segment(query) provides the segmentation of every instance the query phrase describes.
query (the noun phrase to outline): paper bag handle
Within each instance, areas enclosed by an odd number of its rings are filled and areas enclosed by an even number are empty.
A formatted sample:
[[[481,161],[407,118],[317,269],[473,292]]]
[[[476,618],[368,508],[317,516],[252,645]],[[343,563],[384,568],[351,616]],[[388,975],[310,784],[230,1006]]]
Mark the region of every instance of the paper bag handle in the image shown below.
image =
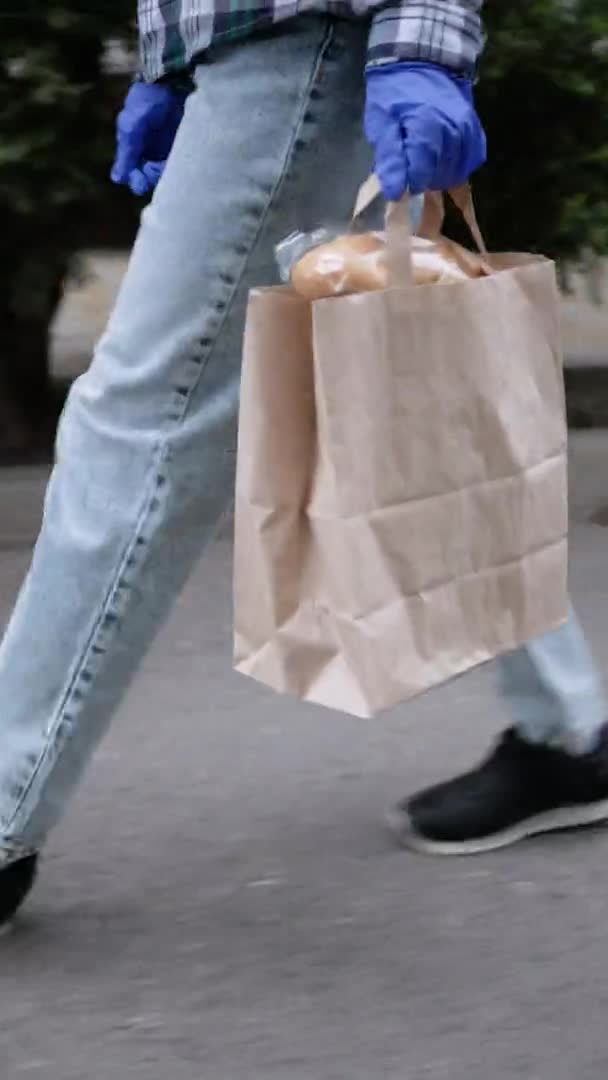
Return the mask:
[[[449,190],[447,193],[465,221],[478,252],[483,256],[488,254],[484,239],[479,226],[475,209],[471,187],[468,183]],[[444,195],[440,192],[429,192],[425,194],[423,214],[419,229],[419,235],[429,239],[436,239],[441,233],[445,216]]]
[[[413,283],[411,248],[411,226],[409,210],[409,197],[406,193],[400,201],[387,203],[385,221],[388,255],[389,279],[393,287],[408,287]],[[353,222],[370,206],[381,193],[380,183],[374,172],[362,183],[357,196],[352,217]]]
[[[406,193],[399,203],[387,203],[386,216],[386,231],[389,260],[389,275],[393,286],[402,287],[412,285],[411,226],[409,210],[409,197]],[[447,191],[449,196],[463,217],[479,253],[483,256],[487,255],[487,249],[477,219],[471,187],[468,183]],[[424,206],[419,235],[431,239],[439,238],[445,217],[444,195],[440,192],[427,192],[424,197]],[[382,192],[377,175],[372,173],[360,187],[353,212],[353,221],[362,214]]]

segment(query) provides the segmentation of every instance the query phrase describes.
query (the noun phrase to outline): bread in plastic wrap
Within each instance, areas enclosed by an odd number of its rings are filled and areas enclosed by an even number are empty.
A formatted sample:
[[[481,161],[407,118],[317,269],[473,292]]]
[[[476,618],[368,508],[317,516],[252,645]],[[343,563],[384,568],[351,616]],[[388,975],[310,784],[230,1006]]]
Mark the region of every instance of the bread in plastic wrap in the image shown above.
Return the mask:
[[[311,301],[324,298],[385,289],[390,286],[387,244],[383,234],[367,232],[341,235],[329,242],[312,247],[292,267],[290,277],[292,287],[299,295]],[[411,242],[412,265],[414,284],[419,285],[455,283],[487,275],[487,271],[482,258],[444,237],[432,240],[414,236]]]

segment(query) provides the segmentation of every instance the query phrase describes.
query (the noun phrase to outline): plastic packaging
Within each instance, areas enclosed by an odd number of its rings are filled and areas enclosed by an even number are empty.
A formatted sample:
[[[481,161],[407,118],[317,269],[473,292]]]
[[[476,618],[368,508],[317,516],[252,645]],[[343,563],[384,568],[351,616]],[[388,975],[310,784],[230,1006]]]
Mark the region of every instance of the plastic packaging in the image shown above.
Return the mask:
[[[277,246],[276,254],[282,280],[291,283],[292,288],[305,299],[312,300],[355,293],[385,289],[390,286],[388,252],[385,236],[382,232],[341,233],[337,230],[320,228],[311,233],[294,233]],[[412,264],[414,284],[419,285],[455,283],[487,275],[488,270],[482,258],[444,237],[432,240],[414,236],[412,240]]]
[[[287,285],[290,281],[292,269],[298,261],[310,251],[334,240],[343,232],[343,228],[336,228],[320,227],[311,232],[307,233],[297,231],[293,232],[275,246],[275,257],[279,272],[281,281]]]

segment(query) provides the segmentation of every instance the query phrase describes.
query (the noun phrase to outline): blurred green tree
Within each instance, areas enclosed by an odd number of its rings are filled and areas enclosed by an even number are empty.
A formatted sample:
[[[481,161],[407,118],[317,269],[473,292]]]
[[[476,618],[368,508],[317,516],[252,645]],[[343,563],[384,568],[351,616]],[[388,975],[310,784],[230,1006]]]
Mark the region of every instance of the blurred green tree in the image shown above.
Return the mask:
[[[486,11],[488,38],[477,95],[489,142],[489,163],[476,182],[477,197],[489,245],[498,250],[538,250],[555,257],[572,258],[585,248],[603,253],[608,251],[608,0],[488,0]]]
[[[107,39],[131,35],[135,0],[99,0],[82,14],[82,6],[60,0],[47,0],[42,6],[34,0],[12,0],[11,11],[0,14],[0,208],[2,223],[0,234],[0,448],[37,444],[53,424],[53,403],[48,373],[48,332],[74,252],[94,239],[96,222],[101,226],[100,207],[105,206],[104,222],[113,222],[112,199],[117,200],[119,217],[124,202],[107,181],[113,141],[113,107],[118,103],[125,81],[103,79],[102,70]]]
[[[26,443],[48,427],[52,397],[48,374],[48,332],[74,252],[109,235],[116,220],[133,222],[138,205],[108,183],[107,175],[113,147],[113,115],[124,85],[103,78],[104,43],[109,39],[130,38],[136,0],[97,0],[87,9],[64,0],[10,0],[14,10],[0,14],[0,212],[0,446]],[[476,182],[482,221],[491,247],[539,250],[563,258],[573,257],[582,249],[608,252],[608,5],[606,0],[490,0],[485,7],[489,41],[478,89],[479,104],[489,136],[490,163]]]

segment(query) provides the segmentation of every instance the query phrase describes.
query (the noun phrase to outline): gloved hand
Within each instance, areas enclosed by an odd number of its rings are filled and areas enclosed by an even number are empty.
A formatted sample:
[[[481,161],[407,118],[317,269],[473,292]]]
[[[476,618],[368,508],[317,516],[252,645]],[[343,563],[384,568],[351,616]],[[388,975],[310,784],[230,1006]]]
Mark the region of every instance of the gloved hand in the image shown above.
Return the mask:
[[[431,190],[444,191],[464,183],[486,159],[486,138],[474,106],[472,83],[440,66],[422,63],[396,63],[371,69],[366,74],[365,134],[374,151],[376,172],[386,199],[396,201],[407,191],[415,195]]]
[[[149,84],[138,82],[130,87],[122,110],[117,119],[117,145],[115,158],[110,177],[115,184],[128,185],[134,195],[144,196],[156,186],[164,168],[182,117],[187,93],[159,83]]]

